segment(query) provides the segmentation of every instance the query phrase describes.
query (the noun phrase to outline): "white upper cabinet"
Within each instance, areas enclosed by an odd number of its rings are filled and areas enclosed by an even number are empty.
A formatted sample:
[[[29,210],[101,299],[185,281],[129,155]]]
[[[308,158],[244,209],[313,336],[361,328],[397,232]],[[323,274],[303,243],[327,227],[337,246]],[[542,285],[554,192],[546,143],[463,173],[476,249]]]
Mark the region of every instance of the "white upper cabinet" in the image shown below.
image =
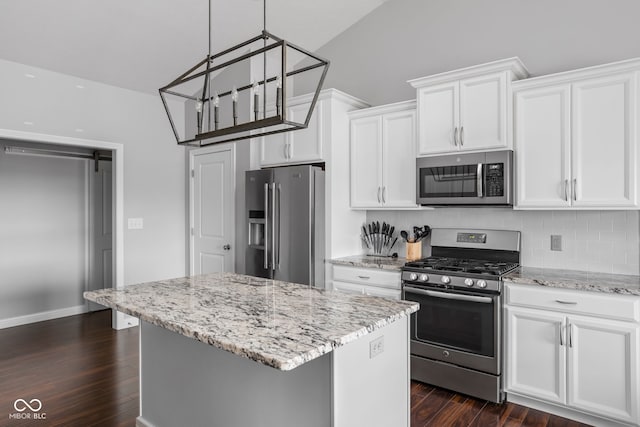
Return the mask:
[[[411,101],[356,111],[349,113],[351,124],[350,142],[351,146],[350,166],[351,170],[351,207],[355,209],[381,209],[416,208],[415,146],[416,142],[415,133],[415,102]]]
[[[511,81],[527,77],[528,73],[517,57],[408,81],[417,90],[418,156],[461,151],[472,151],[510,148],[511,144]]]
[[[516,208],[525,209],[621,209],[638,207],[637,183],[638,153],[638,80],[640,73],[640,61],[636,60],[563,73],[514,83],[516,174],[517,185]]]
[[[323,150],[323,131],[324,111],[330,101],[330,92],[323,91],[317,102],[306,129],[270,135],[260,138],[260,166],[264,167],[293,164],[320,162],[325,160]],[[304,123],[311,101],[310,94],[289,99],[287,107],[287,119],[300,123]],[[268,115],[275,115],[272,109]]]

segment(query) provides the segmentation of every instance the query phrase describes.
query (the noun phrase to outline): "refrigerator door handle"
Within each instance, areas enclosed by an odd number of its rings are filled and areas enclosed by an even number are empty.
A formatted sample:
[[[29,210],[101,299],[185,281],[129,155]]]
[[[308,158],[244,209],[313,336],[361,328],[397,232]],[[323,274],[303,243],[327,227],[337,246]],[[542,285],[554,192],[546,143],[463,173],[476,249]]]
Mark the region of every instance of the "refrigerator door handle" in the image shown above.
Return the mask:
[[[276,194],[275,196],[276,190],[276,184],[272,182],[271,187],[271,192],[272,200],[271,198],[272,210],[271,224],[272,236],[271,258],[272,264],[272,269],[275,270],[276,266],[275,252],[276,250],[275,242],[276,238],[275,239],[276,231],[275,227],[276,207]],[[279,229],[278,232],[279,234]]]
[[[277,200],[277,243],[276,256],[275,269],[280,270],[280,254],[281,240],[280,242],[281,236],[281,202],[282,192],[281,185],[279,182],[277,185],[277,191],[278,195]]]
[[[269,246],[269,212],[269,184],[265,182],[264,187],[264,201],[265,223],[264,248],[264,270],[269,268],[268,250]]]

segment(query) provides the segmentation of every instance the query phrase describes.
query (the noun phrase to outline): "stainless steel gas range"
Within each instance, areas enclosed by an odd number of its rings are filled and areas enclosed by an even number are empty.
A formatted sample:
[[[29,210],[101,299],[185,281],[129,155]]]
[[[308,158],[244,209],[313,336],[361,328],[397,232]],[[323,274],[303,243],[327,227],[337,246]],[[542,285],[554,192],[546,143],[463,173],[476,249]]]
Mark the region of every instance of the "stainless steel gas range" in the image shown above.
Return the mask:
[[[420,303],[420,310],[411,316],[411,378],[417,380],[495,402],[502,402],[502,275],[518,267],[520,258],[520,231],[451,229],[432,229],[431,239],[432,255],[418,261],[406,263],[402,270],[403,299]]]

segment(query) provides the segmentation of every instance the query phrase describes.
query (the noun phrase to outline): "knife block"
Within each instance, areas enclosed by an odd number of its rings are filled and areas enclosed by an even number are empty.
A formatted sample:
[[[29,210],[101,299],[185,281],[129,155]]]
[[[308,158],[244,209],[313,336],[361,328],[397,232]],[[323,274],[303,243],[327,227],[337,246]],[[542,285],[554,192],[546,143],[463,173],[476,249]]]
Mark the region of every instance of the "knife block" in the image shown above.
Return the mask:
[[[413,261],[418,260],[422,258],[422,242],[416,242],[412,243],[408,242],[406,244],[406,259],[409,261]]]

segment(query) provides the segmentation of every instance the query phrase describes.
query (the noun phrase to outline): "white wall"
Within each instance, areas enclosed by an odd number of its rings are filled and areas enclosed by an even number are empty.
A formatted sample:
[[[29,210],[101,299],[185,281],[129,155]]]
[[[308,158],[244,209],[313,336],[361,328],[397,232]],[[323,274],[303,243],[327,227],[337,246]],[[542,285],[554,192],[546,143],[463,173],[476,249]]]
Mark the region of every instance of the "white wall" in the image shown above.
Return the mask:
[[[533,267],[569,269],[626,274],[639,274],[639,211],[516,211],[505,208],[439,208],[434,210],[414,211],[367,211],[367,221],[385,221],[395,226],[397,230],[411,230],[413,226],[428,225],[433,228],[444,227],[479,229],[505,229],[522,231],[522,243],[521,264]],[[562,236],[563,251],[550,251],[550,238],[552,234]],[[405,256],[405,245],[401,244],[394,249],[401,256]],[[423,249],[423,256],[428,255],[428,239]]]
[[[0,231],[0,319],[15,317],[85,305],[82,297],[87,277],[87,223],[88,193],[86,176],[88,171],[87,161],[81,159],[8,155],[1,150],[0,157]]]
[[[172,133],[159,96],[140,93],[16,63],[0,60],[0,128],[121,143],[124,147],[124,217],[144,217],[144,230],[124,230],[124,282],[129,284],[185,275],[185,180],[184,148],[177,145]],[[18,284],[5,282],[4,278],[7,270],[0,271],[0,299],[4,297],[3,289]],[[46,267],[37,264],[29,267],[44,277],[47,271]],[[2,206],[16,202],[1,200]],[[175,122],[185,122],[182,117]]]

